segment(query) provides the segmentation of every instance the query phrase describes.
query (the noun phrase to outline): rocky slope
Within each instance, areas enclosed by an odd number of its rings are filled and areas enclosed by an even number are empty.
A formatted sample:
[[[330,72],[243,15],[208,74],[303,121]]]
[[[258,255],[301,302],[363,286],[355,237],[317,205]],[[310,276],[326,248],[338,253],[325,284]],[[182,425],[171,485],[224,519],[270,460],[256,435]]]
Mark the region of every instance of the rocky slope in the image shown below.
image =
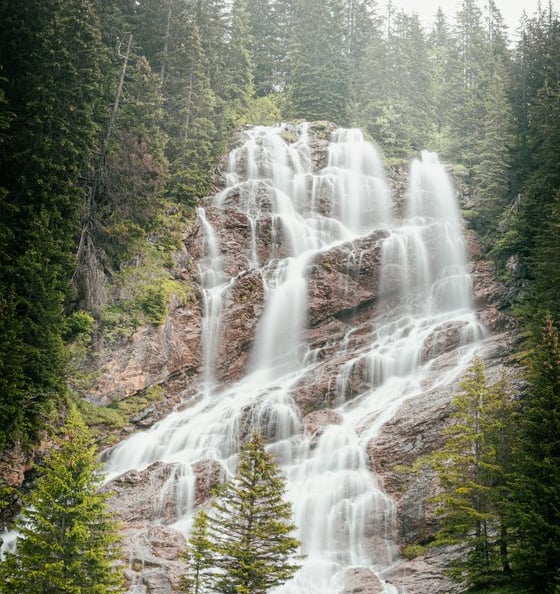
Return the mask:
[[[308,323],[304,338],[319,360],[312,374],[303,377],[292,394],[301,411],[304,431],[315,438],[329,425],[342,422],[335,409],[335,377],[345,362],[371,339],[371,324],[391,306],[391,282],[385,282],[382,294],[379,283],[381,247],[388,232],[381,230],[321,253],[311,262],[308,286]],[[367,452],[372,470],[381,478],[384,488],[397,502],[400,545],[425,542],[437,522],[428,499],[438,489],[435,477],[427,475],[411,479],[396,470],[440,446],[442,429],[450,422],[451,400],[457,385],[449,385],[406,401],[369,444]],[[100,404],[126,397],[155,382],[164,387],[166,397],[147,418],[152,423],[171,407],[190,400],[200,379],[201,304],[188,308],[171,306],[166,323],[160,329],[142,329],[104,364],[94,390],[88,396]],[[176,557],[184,538],[170,526],[177,518],[172,476],[175,471],[172,465],[158,463],[141,472],[131,472],[112,483],[114,512],[124,523],[130,565],[127,572],[131,584],[142,582],[149,593],[172,593],[182,568]],[[206,216],[220,240],[225,272],[235,279],[226,292],[223,324],[216,358],[216,378],[225,386],[239,379],[246,369],[259,317],[263,310],[264,288],[261,274],[250,268],[247,250],[251,228],[239,194],[230,194],[222,208],[206,207]],[[508,360],[515,334],[514,323],[500,308],[504,288],[495,280],[491,265],[482,259],[474,235],[469,236],[474,298],[478,314],[488,332],[481,351],[491,375],[497,375]],[[412,594],[459,592],[461,587],[448,581],[441,569],[455,552],[444,548],[411,560],[402,559],[384,578]],[[440,327],[424,344],[424,358],[438,361],[433,373],[443,373],[460,339],[460,329],[451,324]],[[266,216],[268,196],[263,186],[259,206],[265,214],[259,220],[256,251],[262,259],[271,252],[281,256],[287,249],[279,235],[274,235],[272,218]],[[200,287],[201,280],[196,263],[204,257],[206,247],[203,227],[197,219],[186,232],[185,247],[193,262],[189,269],[191,284]],[[223,470],[209,459],[196,467],[197,503],[204,500],[211,486],[219,482]],[[374,575],[357,569],[348,579],[347,592],[380,592]],[[357,365],[348,379],[347,393],[359,394],[371,386],[371,377]],[[389,171],[393,191],[398,209],[406,182],[404,166]],[[316,137],[312,142],[312,159],[317,169],[326,163],[328,142]],[[352,329],[347,350],[341,351],[338,347]],[[158,517],[159,526],[149,524]]]
[[[370,342],[372,325],[391,306],[392,290],[390,278],[381,291],[379,282],[381,247],[388,232],[381,230],[321,253],[310,264],[308,288],[308,321],[304,339],[318,360],[313,373],[302,377],[292,395],[301,411],[303,430],[315,439],[329,425],[342,423],[336,408],[336,374],[353,353]],[[202,294],[199,289],[197,302],[186,306],[172,302],[164,325],[138,328],[130,341],[113,350],[98,363],[96,384],[83,396],[98,406],[129,398],[154,385],[162,386],[164,398],[137,415],[123,433],[150,426],[174,408],[189,405],[202,379],[201,358]],[[396,470],[440,446],[442,429],[450,422],[451,400],[456,385],[449,385],[406,401],[368,444],[367,454],[371,468],[379,476],[386,492],[396,501],[398,512],[398,541],[402,545],[425,541],[437,522],[427,497],[438,488],[434,476],[407,478]],[[184,537],[171,526],[178,516],[173,476],[177,469],[173,464],[156,463],[141,472],[134,471],[121,476],[107,487],[114,493],[111,504],[123,527],[129,584],[151,594],[174,594],[182,567],[177,555],[184,545]],[[262,276],[250,268],[247,248],[251,231],[250,222],[240,207],[244,197],[230,193],[223,208],[207,207],[206,215],[220,239],[225,271],[235,279],[226,292],[226,304],[216,363],[216,379],[225,386],[239,379],[246,369],[259,317],[263,310],[264,290]],[[508,360],[515,338],[515,323],[500,309],[504,288],[495,280],[491,265],[482,258],[474,236],[469,237],[475,303],[478,316],[488,330],[481,351],[491,375],[497,375]],[[416,559],[399,561],[384,578],[412,594],[440,594],[460,591],[460,587],[449,582],[441,569],[454,550],[438,550]],[[438,358],[432,373],[443,373],[460,338],[460,328],[443,324],[423,345],[425,360]],[[180,257],[190,284],[200,288],[201,280],[197,263],[205,256],[205,234],[198,218],[185,231],[185,251]],[[273,233],[273,220],[266,216],[268,195],[263,187],[259,206],[264,214],[259,220],[256,254],[282,254],[287,250],[281,237]],[[202,460],[194,470],[196,482],[196,502],[202,502],[223,476],[223,469],[212,460]],[[373,574],[357,569],[348,579],[347,593],[380,592],[379,583]],[[312,160],[316,171],[326,163],[328,144],[322,133],[330,127],[321,124],[320,133],[311,137]],[[372,378],[357,366],[347,380],[347,393],[359,394],[372,385]],[[406,183],[406,168],[398,165],[388,172],[398,210]],[[345,338],[350,343],[344,352],[338,347]]]

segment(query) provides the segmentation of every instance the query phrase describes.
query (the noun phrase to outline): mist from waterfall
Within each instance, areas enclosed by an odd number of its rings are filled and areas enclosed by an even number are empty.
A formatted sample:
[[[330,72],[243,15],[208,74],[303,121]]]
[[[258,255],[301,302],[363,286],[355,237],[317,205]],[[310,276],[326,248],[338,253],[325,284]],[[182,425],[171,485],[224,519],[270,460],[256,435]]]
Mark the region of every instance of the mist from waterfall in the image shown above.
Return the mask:
[[[366,445],[403,401],[461,371],[473,345],[482,332],[471,308],[471,289],[460,217],[452,185],[436,154],[425,153],[411,164],[406,210],[401,221],[397,219],[379,153],[357,130],[338,130],[332,135],[326,167],[313,172],[308,126],[301,125],[296,143],[283,140],[284,127],[258,127],[245,132],[245,141],[230,154],[226,188],[214,198],[211,206],[218,209],[232,203],[246,214],[251,232],[246,249],[247,269],[257,271],[263,278],[265,299],[245,377],[232,386],[221,386],[215,377],[214,368],[223,317],[223,292],[237,280],[223,272],[220,241],[202,207],[197,211],[206,236],[206,256],[199,266],[204,301],[203,350],[205,377],[200,397],[185,409],[173,413],[146,432],[135,434],[113,450],[105,466],[108,481],[132,469],[141,470],[156,461],[178,464],[179,529],[188,530],[194,511],[194,482],[191,464],[208,459],[218,460],[229,473],[235,472],[242,428],[248,422],[261,431],[286,476],[302,549],[302,568],[290,582],[274,591],[283,594],[334,594],[342,591],[347,570],[353,567],[369,568],[381,578],[386,593],[397,593],[396,587],[383,581],[383,572],[398,559],[396,508],[392,499],[381,489],[368,461]],[[301,378],[315,374],[317,363],[304,340],[307,319],[309,270],[314,257],[319,253],[379,230],[390,230],[383,247],[380,293],[387,304],[387,315],[372,324],[369,342],[344,358],[337,375],[333,402],[341,423],[329,425],[317,435],[304,434],[302,414],[291,395]],[[455,365],[434,379],[426,352],[429,337],[446,327],[458,328],[463,346]],[[272,222],[272,242],[269,254],[258,253],[257,244],[259,223],[266,215]],[[355,373],[361,374],[365,388],[358,395],[348,386]],[[344,356],[353,330],[337,348]],[[139,584],[131,592],[145,592]]]

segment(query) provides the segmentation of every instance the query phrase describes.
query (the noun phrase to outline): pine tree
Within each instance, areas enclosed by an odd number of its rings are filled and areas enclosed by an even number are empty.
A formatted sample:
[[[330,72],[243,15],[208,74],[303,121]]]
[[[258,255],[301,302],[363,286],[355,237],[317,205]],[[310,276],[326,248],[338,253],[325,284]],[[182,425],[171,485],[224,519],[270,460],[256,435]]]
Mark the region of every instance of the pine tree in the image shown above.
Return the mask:
[[[480,141],[478,162],[474,168],[474,180],[476,189],[477,209],[480,216],[479,224],[482,232],[488,233],[495,227],[499,214],[507,203],[509,191],[510,150],[513,144],[513,124],[511,108],[507,94],[507,86],[506,69],[500,61],[496,61],[488,83],[484,98],[483,129]]]
[[[290,36],[291,24],[292,0],[248,0],[247,4],[248,20],[249,50],[254,66],[254,84],[256,97],[262,97],[282,91],[286,85],[286,71],[287,53]]]
[[[489,584],[502,574],[509,572],[508,535],[508,522],[505,502],[509,495],[508,482],[513,422],[513,406],[507,379],[503,378],[493,386],[488,385],[482,361],[477,358],[468,369],[461,384],[461,392],[452,400],[457,410],[453,415],[456,422],[447,429],[445,442],[441,450],[429,457],[428,463],[438,471],[442,491],[433,499],[439,506],[441,521],[439,530],[436,536],[436,543],[466,544],[467,555],[453,564],[450,574],[460,580],[467,576],[469,584],[476,586]]]
[[[512,517],[515,522],[518,543],[515,553],[516,569],[531,592],[547,593],[556,592],[560,571],[560,443],[558,437],[560,433],[560,335],[550,316],[546,315],[541,328],[534,334],[531,354],[528,366],[529,390],[522,403],[520,419],[520,450],[517,475],[513,485],[513,510]]]
[[[104,504],[108,495],[99,493],[100,479],[95,473],[97,468],[95,445],[78,412],[71,407],[66,422],[45,465],[34,489],[25,502],[25,509],[17,525],[21,535],[18,540],[16,553],[9,553],[0,566],[0,592],[7,594],[108,594],[123,591],[120,571],[113,566],[118,551],[116,547],[116,529]]]
[[[209,61],[203,46],[210,41],[204,41],[203,32],[199,23],[205,24],[207,20],[202,7],[194,11],[188,0],[174,0],[173,5],[174,9],[169,42],[169,55],[164,93],[166,98],[165,129],[169,139],[165,152],[170,164],[170,177],[166,190],[171,197],[188,204],[193,204],[196,198],[205,196],[209,189],[211,166],[217,158],[221,148],[217,140],[216,108],[217,98],[211,86],[211,81],[207,72]],[[189,39],[189,44],[184,43],[184,39]]]
[[[482,16],[475,0],[462,0],[461,7],[456,19],[455,35],[455,55],[453,59],[461,82],[454,88],[453,105],[450,121],[450,133],[452,141],[451,154],[455,161],[463,164],[469,169],[478,163],[479,144],[482,133],[482,126],[481,115],[484,111],[484,96],[483,81],[485,81],[485,68],[487,64],[486,53],[486,39],[485,32],[482,22]]]
[[[206,588],[214,592],[245,594],[262,594],[290,579],[298,568],[293,559],[300,543],[290,535],[295,529],[291,519],[291,505],[284,501],[285,483],[278,466],[266,451],[261,437],[255,433],[240,453],[240,461],[237,473],[233,479],[225,484],[218,494],[207,517],[201,512],[196,520],[190,546],[191,556],[187,586],[187,592],[204,592]],[[203,571],[202,580],[198,571]]]
[[[350,89],[350,75],[348,54],[344,51],[345,45],[344,8],[341,0],[298,0],[290,51],[290,78],[289,93],[291,116],[314,120],[329,120],[342,125],[347,122],[347,112]]]
[[[231,28],[226,63],[227,81],[225,85],[223,96],[232,114],[234,123],[238,122],[246,113],[254,94],[253,81],[253,65],[249,49],[249,18],[246,0],[235,0],[232,7]]]
[[[79,231],[79,213],[84,197],[82,177],[90,162],[97,131],[94,115],[97,103],[101,98],[101,48],[99,22],[89,0],[46,0],[40,3],[8,0],[0,3],[0,20],[2,24],[0,47],[5,105],[1,111],[13,115],[3,137],[0,165],[4,190],[0,192],[0,220],[2,224],[0,244],[0,356],[3,375],[0,397],[0,449],[6,440],[31,437],[64,392],[65,356],[62,338],[65,300],[75,252],[74,240]]]
[[[456,67],[454,59],[457,55],[454,39],[451,34],[451,30],[443,10],[439,8],[436,16],[436,20],[428,40],[430,69],[432,84],[432,91],[433,105],[432,112],[434,116],[434,136],[431,143],[435,149],[445,154],[449,153],[449,132],[453,107],[452,98],[458,94],[456,89],[460,86],[459,75],[460,68]]]
[[[186,550],[181,554],[181,558],[185,561],[189,572],[181,578],[181,591],[190,594],[203,594],[209,591],[207,587],[207,572],[212,567],[211,544],[208,538],[208,514],[203,510],[196,515],[193,526]]]

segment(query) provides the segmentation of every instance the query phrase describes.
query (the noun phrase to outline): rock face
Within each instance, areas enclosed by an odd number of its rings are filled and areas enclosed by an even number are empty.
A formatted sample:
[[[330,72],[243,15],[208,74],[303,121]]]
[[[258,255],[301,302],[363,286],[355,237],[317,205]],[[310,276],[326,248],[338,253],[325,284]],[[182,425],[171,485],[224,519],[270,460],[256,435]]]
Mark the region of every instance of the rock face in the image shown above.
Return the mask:
[[[167,397],[178,396],[177,379],[184,386],[189,377],[196,373],[200,365],[201,339],[201,319],[202,311],[199,303],[191,304],[187,307],[183,306],[175,306],[172,302],[170,312],[162,326],[140,327],[134,334],[129,342],[105,354],[104,358],[96,360],[96,382],[86,395],[91,402],[100,405],[107,405],[116,400],[122,400],[154,385],[160,385],[170,392]],[[181,400],[176,397],[175,402]]]
[[[347,571],[345,578],[346,587],[343,591],[343,594],[381,594],[383,591],[383,587],[377,577],[369,570],[362,568],[354,568]]]
[[[186,542],[184,536],[178,531],[169,527],[156,525],[126,536],[122,549],[128,552],[128,565],[125,571],[125,575],[129,591],[138,591],[138,587],[142,588],[142,591],[151,594],[173,594],[178,591],[180,578],[185,572],[184,564],[178,560],[180,552],[185,548]]]
[[[308,357],[315,362],[310,372],[300,378],[290,395],[297,406],[304,434],[311,437],[312,449],[329,426],[343,424],[343,416],[336,410],[341,368],[371,343],[372,327],[392,306],[394,282],[389,277],[380,288],[380,273],[383,243],[391,231],[380,229],[362,238],[341,243],[316,255],[309,263],[307,291],[308,320],[303,339],[309,346]],[[254,266],[255,258],[259,263],[288,254],[287,239],[279,231],[278,222],[270,214],[271,190],[263,181],[252,195],[252,207],[260,213],[253,244],[251,220],[246,214],[248,196],[240,189],[219,193],[220,208],[208,201],[205,216],[219,238],[223,272],[232,280],[223,294],[224,312],[214,360],[216,381],[223,388],[240,379],[250,366],[249,356],[263,309],[266,289],[263,273]],[[188,269],[189,282],[199,288],[197,304],[172,308],[163,327],[139,329],[130,341],[101,362],[99,379],[87,397],[100,405],[126,398],[151,385],[160,384],[167,395],[156,414],[144,416],[145,427],[196,392],[202,378],[202,277],[195,263]],[[446,385],[405,401],[367,444],[367,461],[386,492],[396,501],[399,545],[420,543],[429,537],[438,522],[428,498],[438,489],[436,478],[428,474],[409,479],[398,470],[440,446],[442,431],[451,421],[451,399],[459,381],[457,377]],[[177,518],[178,505],[174,477],[182,471],[181,465],[157,462],[142,471],[132,471],[119,478],[107,487],[115,493],[110,504],[125,528],[129,584],[150,593],[175,594],[182,567],[176,556],[184,545],[184,537],[172,527]],[[502,310],[504,289],[495,279],[491,266],[482,259],[474,236],[468,238],[473,261],[472,275],[477,315],[488,331],[483,350],[491,375],[500,373],[513,340],[514,323]],[[412,560],[403,559],[383,578],[411,594],[439,594],[461,592],[461,587],[448,581],[442,569],[456,551],[443,549]],[[432,373],[447,373],[453,364],[453,352],[461,342],[463,326],[456,322],[444,322],[422,342],[421,362],[436,360]],[[221,465],[213,459],[204,459],[194,464],[187,479],[195,482],[195,503],[206,501],[212,488],[226,476]],[[365,356],[344,375],[344,391],[348,401],[380,383]],[[374,594],[384,590],[374,573],[362,567],[347,571],[344,594]],[[199,218],[186,233],[186,248],[194,263],[204,262],[208,257],[204,226]],[[310,159],[316,169],[326,166],[328,142],[319,135],[311,136]],[[406,183],[404,165],[390,171],[390,184],[397,195],[395,211],[402,211],[402,197]],[[238,434],[241,442],[248,431],[252,412],[248,406]],[[224,176],[216,176],[220,186]],[[156,519],[159,525],[148,526]]]

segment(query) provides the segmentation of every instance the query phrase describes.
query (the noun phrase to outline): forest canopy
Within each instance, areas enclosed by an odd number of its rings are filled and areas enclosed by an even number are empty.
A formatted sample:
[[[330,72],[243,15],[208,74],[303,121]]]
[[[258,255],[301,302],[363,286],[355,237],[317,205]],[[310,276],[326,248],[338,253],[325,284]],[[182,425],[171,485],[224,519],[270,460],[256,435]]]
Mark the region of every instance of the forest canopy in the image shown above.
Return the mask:
[[[359,126],[380,145],[389,163],[410,157],[425,148],[439,152],[473,197],[465,216],[483,238],[483,246],[512,288],[510,302],[529,319],[547,309],[556,323],[560,312],[558,221],[560,217],[560,20],[551,6],[523,18],[512,42],[508,41],[500,12],[492,0],[483,8],[473,0],[463,0],[456,15],[438,11],[434,25],[427,31],[417,17],[370,0],[113,0],[48,0],[28,2],[5,0],[0,7],[3,32],[0,42],[0,166],[3,173],[0,192],[0,448],[16,441],[31,442],[67,396],[67,340],[93,326],[101,332],[108,327],[108,285],[133,258],[143,257],[149,238],[161,236],[162,212],[188,212],[211,190],[213,169],[237,126],[288,120],[330,120],[342,126]],[[133,306],[152,323],[162,323],[170,279],[138,296]],[[167,236],[164,253],[178,238]]]

